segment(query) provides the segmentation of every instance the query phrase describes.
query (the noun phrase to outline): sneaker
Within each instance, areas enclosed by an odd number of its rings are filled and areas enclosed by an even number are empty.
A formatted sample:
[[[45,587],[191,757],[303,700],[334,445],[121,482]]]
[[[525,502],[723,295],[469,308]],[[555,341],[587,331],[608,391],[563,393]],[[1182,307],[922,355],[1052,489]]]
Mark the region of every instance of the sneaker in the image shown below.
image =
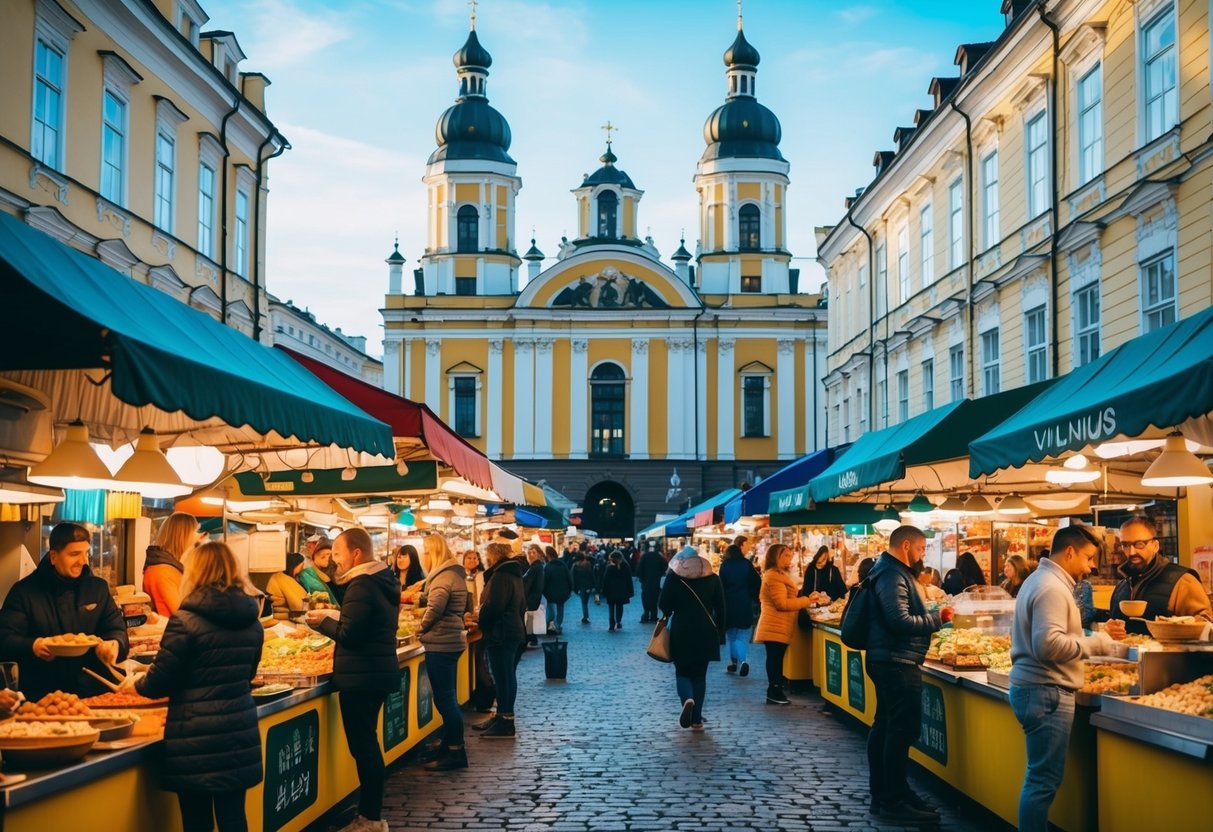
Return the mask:
[[[547,625],[547,632],[550,636],[550,634],[554,634],[558,632],[558,630],[554,622],[549,622]]]
[[[495,725],[489,727],[481,734],[481,738],[486,739],[497,739],[514,738],[516,735],[515,723],[513,718],[505,717],[500,717]]]
[[[748,662],[742,662],[740,666],[739,674],[741,677],[745,677],[749,675],[749,666]]]
[[[701,732],[705,730],[704,722],[696,722],[691,724],[691,731]]]
[[[692,715],[695,702],[689,699],[684,701],[681,710],[679,720],[680,727],[687,728],[692,725]]]
[[[726,673],[732,674],[737,671],[737,663],[731,663],[726,666]]]
[[[582,624],[591,624],[590,619],[586,618],[582,618],[581,621]]]
[[[473,731],[484,731],[490,728],[497,721],[497,717],[494,715],[491,719],[478,723],[473,724],[470,726]]]
[[[939,824],[940,816],[935,813],[915,808],[903,800],[885,801],[879,805],[876,812],[877,817],[890,822],[910,825],[927,824]]]
[[[911,790],[901,795],[901,801],[917,810],[939,814],[939,809],[927,801]]]
[[[440,758],[425,764],[424,769],[428,771],[441,772],[468,768],[468,761],[465,748],[461,746],[457,748],[448,748]]]
[[[768,687],[766,698],[767,704],[785,705],[789,705],[790,702],[780,687]]]

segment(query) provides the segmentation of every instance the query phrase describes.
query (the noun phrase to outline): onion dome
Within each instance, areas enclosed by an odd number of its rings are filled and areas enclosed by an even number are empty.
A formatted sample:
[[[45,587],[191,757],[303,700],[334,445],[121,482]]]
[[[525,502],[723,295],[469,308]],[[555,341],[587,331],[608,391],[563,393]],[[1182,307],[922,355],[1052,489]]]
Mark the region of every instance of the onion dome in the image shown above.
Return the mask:
[[[785,161],[778,148],[781,137],[781,126],[775,115],[767,108],[758,102],[755,96],[757,67],[760,59],[758,51],[746,39],[739,22],[737,36],[723,56],[727,67],[728,87],[727,101],[709,116],[704,128],[704,137],[707,144],[701,162],[724,158],[759,158]]]
[[[532,261],[542,261],[545,257],[541,251],[537,249],[535,238],[531,237],[531,245],[527,252],[522,257],[523,260]]]
[[[675,261],[688,261],[692,259],[692,254],[685,249],[685,237],[681,237],[678,249],[671,255],[671,259]]]
[[[491,54],[480,44],[475,29],[471,29],[463,47],[454,54],[452,60],[456,68],[475,67],[487,70],[492,64]]]
[[[397,239],[394,245],[394,251],[386,258],[385,262],[393,265],[406,263],[406,261],[399,251],[399,244]]]
[[[597,171],[585,177],[580,187],[593,186],[603,184],[611,184],[630,189],[636,188],[629,176],[622,170],[613,166],[618,159],[612,151],[609,141],[605,153],[598,159],[604,164]]]
[[[727,67],[742,67],[757,68],[760,61],[759,51],[749,43],[745,37],[743,31],[739,28],[735,40],[722,56]]]
[[[480,43],[473,28],[462,48],[453,57],[459,79],[459,94],[454,105],[446,110],[439,119],[435,129],[436,149],[428,159],[430,164],[445,160],[476,160],[514,165],[515,161],[507,154],[513,138],[506,118],[489,104],[485,89],[491,57]]]

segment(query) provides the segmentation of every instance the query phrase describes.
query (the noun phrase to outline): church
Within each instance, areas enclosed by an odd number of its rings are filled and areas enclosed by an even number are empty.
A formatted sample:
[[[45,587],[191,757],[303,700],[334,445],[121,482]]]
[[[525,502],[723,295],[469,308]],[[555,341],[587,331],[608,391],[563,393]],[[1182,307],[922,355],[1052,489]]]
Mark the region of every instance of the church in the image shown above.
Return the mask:
[[[613,151],[610,127],[598,167],[572,189],[577,237],[563,238],[555,257],[544,256],[532,238],[522,255],[515,227],[515,200],[522,184],[506,118],[489,103],[488,84],[492,58],[473,28],[454,56],[458,96],[437,122],[435,148],[425,168],[427,241],[419,266],[407,276],[399,247],[388,257],[389,287],[384,303],[384,387],[427,404],[472,444],[520,475],[549,485],[583,506],[583,526],[611,539],[629,537],[661,515],[671,515],[726,488],[744,487],[798,457],[826,446],[821,378],[826,369],[826,309],[820,296],[798,293],[798,270],[790,267],[785,203],[790,167],[780,151],[781,123],[757,98],[759,51],[746,40],[739,16],[735,39],[724,53],[726,97],[704,123],[705,146],[692,178],[699,198],[698,241],[693,255],[682,240],[667,265],[649,239],[638,235],[642,191]]]

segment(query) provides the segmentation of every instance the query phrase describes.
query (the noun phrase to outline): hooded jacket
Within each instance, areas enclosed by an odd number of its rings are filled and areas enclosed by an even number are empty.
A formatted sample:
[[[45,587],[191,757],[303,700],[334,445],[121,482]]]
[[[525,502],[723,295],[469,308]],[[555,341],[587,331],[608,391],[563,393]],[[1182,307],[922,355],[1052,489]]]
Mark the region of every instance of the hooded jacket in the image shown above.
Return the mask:
[[[167,624],[159,651],[146,676],[135,684],[137,693],[152,698],[169,697],[163,752],[162,786],[169,791],[228,791],[248,788],[262,781],[261,744],[256,704],[250,694],[250,685],[260,660],[264,631],[258,619],[259,603],[237,586],[222,591],[214,587],[202,587],[189,594]]]
[[[762,578],[746,556],[730,557],[726,555],[720,565],[719,573],[725,597],[726,617],[726,628],[731,629],[748,629],[754,625],[754,606],[758,599]]]
[[[466,583],[466,573],[461,563],[451,560],[434,569],[426,579],[425,590],[427,601],[426,610],[419,627],[419,640],[428,652],[462,652],[468,646],[463,617],[469,606],[469,596]]]
[[[49,663],[33,656],[33,642],[38,638],[70,633],[84,633],[119,642],[119,660],[125,659],[128,649],[127,633],[123,616],[113,600],[107,582],[92,575],[87,565],[78,579],[63,578],[55,570],[48,556],[44,556],[33,573],[16,583],[9,592],[0,611],[0,660],[18,661],[21,689],[28,700],[33,701],[54,690],[70,691],[85,696],[103,693],[107,690],[80,669],[86,666],[107,676],[93,650],[79,657],[59,657]]]
[[[941,627],[942,623],[938,612],[927,612],[920,594],[916,589],[914,576],[910,568],[887,552],[883,552],[867,577],[874,595],[875,609],[869,625],[868,660],[893,661],[921,665],[928,649],[931,635]]]
[[[150,596],[156,612],[169,617],[181,605],[180,587],[183,575],[183,564],[165,549],[153,544],[147,548],[143,574],[143,591]]]
[[[696,554],[687,547],[670,561],[670,570],[664,582],[658,604],[663,614],[671,616],[670,627],[671,656],[676,666],[697,666],[720,660],[719,645],[724,642],[726,610],[720,578],[713,573],[710,562]]]
[[[338,577],[337,581],[345,587],[339,619],[324,618],[316,629],[336,642],[334,657],[334,683],[339,691],[390,692],[399,689],[400,679],[399,664],[396,655],[396,633],[398,625],[400,598],[399,582],[384,562],[373,561],[356,565]]]
[[[627,604],[634,593],[634,586],[629,572],[624,562],[618,564],[608,563],[602,579],[602,587],[601,591],[608,604]]]
[[[485,584],[478,616],[479,626],[483,634],[486,646],[497,647],[511,643],[517,644],[525,640],[526,634],[522,619],[527,607],[521,564],[510,558],[497,564],[485,571]]]
[[[773,642],[789,644],[796,627],[796,613],[811,606],[809,598],[797,596],[797,588],[789,573],[777,568],[769,568],[761,576],[760,598],[761,608],[759,619],[754,632],[754,642]]]
[[[544,570],[544,585],[543,594],[546,600],[553,603],[562,603],[568,600],[573,590],[572,576],[568,566],[560,560],[547,561]]]

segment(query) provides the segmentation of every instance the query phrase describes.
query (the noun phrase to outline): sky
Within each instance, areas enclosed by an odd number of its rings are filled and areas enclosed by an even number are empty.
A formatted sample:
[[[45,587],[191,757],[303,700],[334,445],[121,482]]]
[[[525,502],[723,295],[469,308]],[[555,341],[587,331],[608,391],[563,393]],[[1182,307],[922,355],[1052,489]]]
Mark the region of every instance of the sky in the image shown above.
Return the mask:
[[[233,31],[247,56],[240,69],[268,75],[267,113],[293,148],[270,164],[266,257],[268,291],[315,313],[319,321],[368,338],[368,352],[381,355],[382,307],[387,286],[387,258],[396,235],[412,269],[424,249],[426,195],[421,179],[434,144],[434,125],[458,93],[452,57],[467,37],[470,7],[466,0],[203,0],[209,28]],[[477,0],[476,34],[494,59],[487,85],[489,101],[512,126],[511,154],[524,184],[516,200],[516,250],[525,251],[533,234],[552,266],[561,235],[577,235],[573,190],[597,166],[605,145],[604,122],[612,123],[617,164],[644,191],[637,227],[652,236],[667,265],[683,231],[693,252],[698,228],[698,202],[692,181],[704,145],[703,124],[727,93],[722,55],[736,35],[736,0]],[[873,152],[892,148],[895,127],[912,124],[915,109],[930,107],[929,79],[958,74],[953,59],[958,44],[995,39],[1003,27],[999,0],[928,0],[842,3],[825,0],[749,0],[744,5],[745,37],[760,51],[757,96],[782,122],[781,152],[791,165],[787,212],[789,243],[804,291],[817,291],[825,276],[815,261],[814,226],[832,225],[843,217],[843,198],[871,181]]]

